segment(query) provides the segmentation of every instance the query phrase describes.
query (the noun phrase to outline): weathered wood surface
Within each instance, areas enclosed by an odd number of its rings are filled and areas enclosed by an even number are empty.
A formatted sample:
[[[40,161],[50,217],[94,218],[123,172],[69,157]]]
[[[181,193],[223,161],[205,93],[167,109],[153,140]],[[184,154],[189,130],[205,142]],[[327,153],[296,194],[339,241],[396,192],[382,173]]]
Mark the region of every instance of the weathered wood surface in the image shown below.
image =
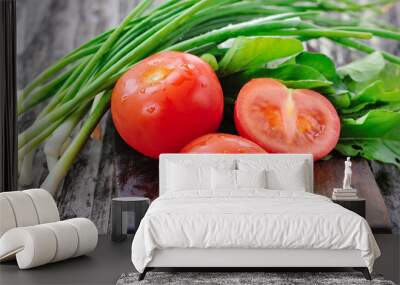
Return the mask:
[[[367,161],[363,159],[358,158],[352,160],[352,169],[353,173],[352,186],[358,190],[358,195],[361,197],[366,199],[366,219],[375,232],[381,232],[390,233],[392,226],[388,212],[376,181],[369,165]],[[340,158],[333,158],[329,160],[317,162],[314,167],[314,192],[323,195],[330,197],[332,196],[333,188],[341,187],[344,174],[344,159]]]
[[[62,188],[57,197],[58,204],[63,218],[79,216],[89,217],[97,224],[100,233],[105,233],[109,230],[110,204],[111,197],[122,195],[145,195],[154,199],[158,193],[158,162],[144,157],[132,150],[120,139],[113,126],[108,113],[102,121],[103,137],[101,141],[91,140],[85,147],[64,182]],[[139,0],[17,0],[17,59],[18,88],[22,89],[31,80],[43,70],[63,55],[99,33],[117,25]],[[382,191],[385,202],[388,207],[395,231],[400,232],[400,171],[394,167],[373,162],[371,168]],[[335,58],[338,65],[344,64],[358,54],[334,47],[329,41],[316,41],[308,46],[312,49],[321,50]],[[44,152],[40,151],[35,154],[35,166],[33,170],[33,182],[29,185],[20,188],[38,187],[47,174]],[[392,52],[400,54],[400,45],[391,41],[378,41],[373,44]],[[400,20],[400,4],[388,11],[387,17],[392,24],[399,26]],[[325,173],[331,171],[330,162],[318,162],[316,166],[316,178],[321,177],[318,172]],[[335,166],[336,176],[325,187],[340,186],[342,172]],[[20,121],[20,129],[24,128],[33,120],[38,110],[23,117]],[[357,188],[367,189],[357,185],[365,177],[354,171]],[[370,169],[364,160],[363,169]],[[316,182],[317,190],[319,185],[324,185],[322,181]],[[377,198],[378,204],[382,205],[381,198]],[[382,221],[387,222],[386,216]]]

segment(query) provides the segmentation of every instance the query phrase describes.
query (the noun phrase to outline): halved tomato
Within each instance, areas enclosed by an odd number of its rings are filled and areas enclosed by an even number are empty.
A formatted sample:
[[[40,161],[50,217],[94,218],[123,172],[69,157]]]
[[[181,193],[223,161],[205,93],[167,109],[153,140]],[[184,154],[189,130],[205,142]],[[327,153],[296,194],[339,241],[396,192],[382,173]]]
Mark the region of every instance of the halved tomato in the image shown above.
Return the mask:
[[[111,109],[114,125],[121,136],[131,147],[148,156],[156,158],[162,153],[172,153],[177,152],[189,142],[200,136],[217,130],[222,119],[224,103],[222,89],[216,75],[210,66],[198,57],[187,53],[177,52],[163,52],[149,57],[135,65],[118,80],[112,94]]]
[[[266,78],[252,79],[241,90],[235,104],[235,125],[240,135],[253,141],[269,152],[278,153],[312,153],[316,161],[332,151],[338,142],[340,131],[340,119],[333,105],[323,96],[315,91],[303,89],[291,90],[277,80]]]
[[[225,153],[229,154],[240,153],[263,153],[267,152],[259,146],[253,142],[240,136],[228,134],[220,133],[214,133],[202,136],[194,140],[184,147],[180,152],[183,153]]]

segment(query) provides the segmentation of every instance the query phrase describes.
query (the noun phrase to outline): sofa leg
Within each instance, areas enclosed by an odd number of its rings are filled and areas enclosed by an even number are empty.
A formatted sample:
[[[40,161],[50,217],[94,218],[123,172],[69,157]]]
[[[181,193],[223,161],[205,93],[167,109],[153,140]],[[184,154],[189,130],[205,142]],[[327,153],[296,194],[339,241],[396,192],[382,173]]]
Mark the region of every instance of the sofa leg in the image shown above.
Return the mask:
[[[146,267],[143,272],[139,274],[138,281],[142,281],[145,277],[146,274],[148,270]]]
[[[356,269],[354,270],[360,271],[362,272],[366,280],[372,280],[371,276],[367,267],[358,267],[353,269]]]

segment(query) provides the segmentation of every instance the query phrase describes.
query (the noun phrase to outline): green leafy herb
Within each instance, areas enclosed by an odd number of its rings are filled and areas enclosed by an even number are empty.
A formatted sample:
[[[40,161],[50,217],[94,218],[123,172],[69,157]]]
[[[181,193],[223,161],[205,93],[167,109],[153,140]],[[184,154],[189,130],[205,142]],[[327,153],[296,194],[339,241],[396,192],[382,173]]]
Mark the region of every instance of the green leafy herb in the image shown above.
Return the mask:
[[[248,69],[250,68],[259,67],[273,60],[290,56],[297,54],[303,50],[303,45],[299,40],[292,38],[255,37],[240,37],[235,39],[231,48],[226,53],[219,64],[220,66],[219,75],[224,76]]]
[[[242,74],[244,80],[248,81],[248,79],[255,78],[266,77],[273,78],[279,80],[289,88],[300,89],[313,89],[321,87],[331,86],[333,83],[329,81],[320,73],[315,69],[311,67],[305,65],[293,64],[288,65],[284,65],[275,69],[259,69],[251,70],[247,71]]]
[[[298,64],[309,66],[315,69],[321,73],[325,78],[333,82],[340,80],[340,79],[336,71],[336,68],[334,62],[327,56],[323,54],[319,53],[305,52],[300,53],[295,59]]]
[[[342,67],[338,68],[338,72],[341,77],[349,76],[353,80],[357,82],[368,81],[375,77],[382,71],[385,66],[385,60],[380,52],[375,52],[362,59],[351,63]]]
[[[365,74],[359,73],[361,77],[368,78],[368,80],[362,81],[354,81],[348,78],[347,77],[346,83],[347,87],[351,94],[351,104],[340,111],[344,114],[350,114],[353,116],[362,113],[367,113],[370,109],[386,107],[384,108],[389,109],[391,104],[396,104],[400,102],[400,83],[398,79],[400,76],[400,69],[397,65],[391,64],[386,64],[379,73],[372,77],[369,70],[363,70]]]
[[[342,124],[341,135],[339,143],[336,148],[340,152],[345,155],[354,156],[360,155],[370,160],[377,160],[382,162],[395,164],[398,167],[400,167],[400,113],[386,110],[372,110],[365,115],[357,119],[343,119]]]
[[[385,90],[385,86],[383,80],[377,80],[362,90],[355,96],[352,99],[352,105],[356,105],[365,103],[388,102],[386,103],[395,102],[400,102],[400,90],[396,89],[388,91]]]

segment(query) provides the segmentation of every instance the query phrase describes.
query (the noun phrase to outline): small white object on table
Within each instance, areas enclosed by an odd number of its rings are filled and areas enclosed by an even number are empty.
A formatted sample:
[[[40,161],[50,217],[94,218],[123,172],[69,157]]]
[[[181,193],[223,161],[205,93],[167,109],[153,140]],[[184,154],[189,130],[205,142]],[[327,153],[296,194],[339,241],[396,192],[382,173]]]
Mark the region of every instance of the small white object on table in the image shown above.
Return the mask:
[[[354,200],[358,199],[357,190],[357,189],[351,187],[352,172],[351,165],[352,167],[352,163],[349,156],[346,160],[344,163],[345,165],[344,173],[343,186],[343,188],[334,188],[332,195],[332,199],[335,200]]]

